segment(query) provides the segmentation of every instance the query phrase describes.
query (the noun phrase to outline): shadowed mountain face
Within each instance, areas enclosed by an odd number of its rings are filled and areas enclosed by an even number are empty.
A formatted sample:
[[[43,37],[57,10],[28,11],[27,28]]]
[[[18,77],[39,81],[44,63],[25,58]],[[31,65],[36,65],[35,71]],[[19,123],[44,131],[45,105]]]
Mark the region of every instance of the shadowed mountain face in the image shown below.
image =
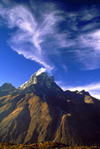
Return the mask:
[[[22,85],[17,89],[8,95],[0,97],[0,142],[21,143],[27,144],[31,144],[36,142],[49,141],[55,141],[69,145],[87,145],[100,144],[100,101],[94,98],[87,92],[83,91],[79,92],[77,91],[73,92],[69,91],[63,91],[54,81],[52,74],[46,70],[40,69],[39,71],[32,75],[29,81]]]
[[[12,92],[15,92],[13,91],[17,89],[13,86],[12,85],[11,83],[4,83],[0,88],[0,97],[3,96],[8,95]]]

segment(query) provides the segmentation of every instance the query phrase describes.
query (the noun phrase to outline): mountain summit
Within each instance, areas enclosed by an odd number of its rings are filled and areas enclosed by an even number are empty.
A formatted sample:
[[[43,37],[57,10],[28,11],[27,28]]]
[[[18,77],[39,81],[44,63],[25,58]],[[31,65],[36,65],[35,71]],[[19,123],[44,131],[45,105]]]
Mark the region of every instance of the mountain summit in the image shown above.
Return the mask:
[[[17,89],[10,83],[4,83],[0,88],[0,97],[3,96],[7,95],[15,91]]]
[[[27,87],[28,87],[33,84],[38,84],[38,82],[41,86],[43,83],[43,82],[48,81],[48,85],[49,87],[52,81],[53,83],[54,79],[54,78],[50,70],[49,70],[45,68],[42,68],[40,69],[35,73],[31,76],[30,80],[25,82],[24,84],[20,85],[21,86],[17,89],[21,89],[22,90],[26,88]],[[40,79],[41,77],[41,81]]]
[[[47,77],[51,77],[52,75],[51,71],[48,69],[44,68],[41,68],[36,72],[36,76],[41,75],[39,74],[45,73],[49,76]]]
[[[89,93],[82,90],[81,92],[77,91],[72,92],[68,90],[64,91],[54,82],[54,78],[50,71],[44,68],[42,68],[31,76],[30,80],[25,83],[15,90],[15,87],[12,92],[8,92],[7,96],[0,95],[0,142],[4,142],[30,144],[45,141],[55,141],[69,145],[91,145],[96,144],[100,145],[100,100],[93,98]],[[12,86],[9,84],[4,84],[1,88],[1,90],[5,90]]]

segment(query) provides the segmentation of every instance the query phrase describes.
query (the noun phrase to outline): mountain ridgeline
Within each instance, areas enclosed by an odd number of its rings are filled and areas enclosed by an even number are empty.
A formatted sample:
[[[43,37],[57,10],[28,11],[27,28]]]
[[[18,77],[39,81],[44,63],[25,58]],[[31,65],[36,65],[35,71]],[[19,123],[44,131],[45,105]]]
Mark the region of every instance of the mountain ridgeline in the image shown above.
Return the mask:
[[[0,97],[10,94],[10,93],[15,91],[17,89],[13,86],[12,85],[11,83],[4,83],[0,88]]]
[[[92,145],[96,144],[100,145],[100,100],[97,99],[91,96],[88,92],[82,91],[81,92],[77,91],[72,92],[68,90],[64,91],[54,82],[54,78],[50,71],[44,68],[42,68],[31,76],[30,80],[21,85],[18,89],[8,83],[6,83],[0,87],[0,142],[20,143],[25,144],[30,144],[45,141],[55,141],[69,145]]]

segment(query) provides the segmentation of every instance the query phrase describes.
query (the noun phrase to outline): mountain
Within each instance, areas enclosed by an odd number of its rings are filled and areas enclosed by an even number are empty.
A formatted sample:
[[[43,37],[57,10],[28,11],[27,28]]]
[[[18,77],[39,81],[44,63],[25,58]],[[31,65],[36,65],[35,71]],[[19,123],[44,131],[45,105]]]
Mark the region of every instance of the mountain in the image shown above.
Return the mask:
[[[96,144],[100,145],[100,100],[93,97],[87,92],[83,90],[81,92],[77,91],[72,92],[68,90],[64,91],[54,82],[54,78],[50,71],[44,68],[42,68],[31,76],[30,80],[26,82],[17,89],[12,92],[8,95],[0,97],[0,142],[4,142],[30,144],[38,142],[47,141],[55,141],[69,145],[91,145]]]
[[[17,89],[10,83],[4,83],[0,88],[0,97],[3,96],[11,94],[10,93],[15,91]]]
[[[45,69],[47,68],[42,68],[40,69],[35,73],[32,75],[29,81],[27,81],[18,88],[19,89],[23,90],[24,89],[30,86],[31,85],[35,84],[39,84],[40,87],[40,85],[43,86],[44,82],[49,84],[46,84],[47,87],[50,87],[51,83],[54,82],[54,78],[51,72],[50,71],[50,70]],[[40,78],[39,80],[39,76],[41,76]]]

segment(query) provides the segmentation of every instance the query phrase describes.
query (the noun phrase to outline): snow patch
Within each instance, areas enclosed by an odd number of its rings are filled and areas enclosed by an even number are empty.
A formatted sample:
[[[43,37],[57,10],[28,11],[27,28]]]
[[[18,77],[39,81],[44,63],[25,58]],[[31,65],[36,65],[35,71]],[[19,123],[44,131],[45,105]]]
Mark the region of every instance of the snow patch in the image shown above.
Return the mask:
[[[36,73],[36,76],[40,75],[45,72],[47,73],[48,77],[51,77],[52,75],[51,71],[45,68],[43,68],[39,69]]]
[[[27,80],[24,84],[20,85],[19,89],[20,88],[25,88],[24,85],[28,82]]]
[[[30,80],[25,82],[24,84],[20,85],[18,89],[24,89],[32,84],[36,84],[37,82],[36,76],[38,76],[42,74],[42,73],[46,73],[49,78],[52,76],[53,76],[50,70],[49,70],[45,68],[42,68],[40,69],[35,73],[31,76]],[[50,88],[50,84],[48,82],[47,86],[48,84],[48,88]],[[41,81],[40,84],[41,86]],[[45,77],[45,76],[44,75],[44,77]]]

